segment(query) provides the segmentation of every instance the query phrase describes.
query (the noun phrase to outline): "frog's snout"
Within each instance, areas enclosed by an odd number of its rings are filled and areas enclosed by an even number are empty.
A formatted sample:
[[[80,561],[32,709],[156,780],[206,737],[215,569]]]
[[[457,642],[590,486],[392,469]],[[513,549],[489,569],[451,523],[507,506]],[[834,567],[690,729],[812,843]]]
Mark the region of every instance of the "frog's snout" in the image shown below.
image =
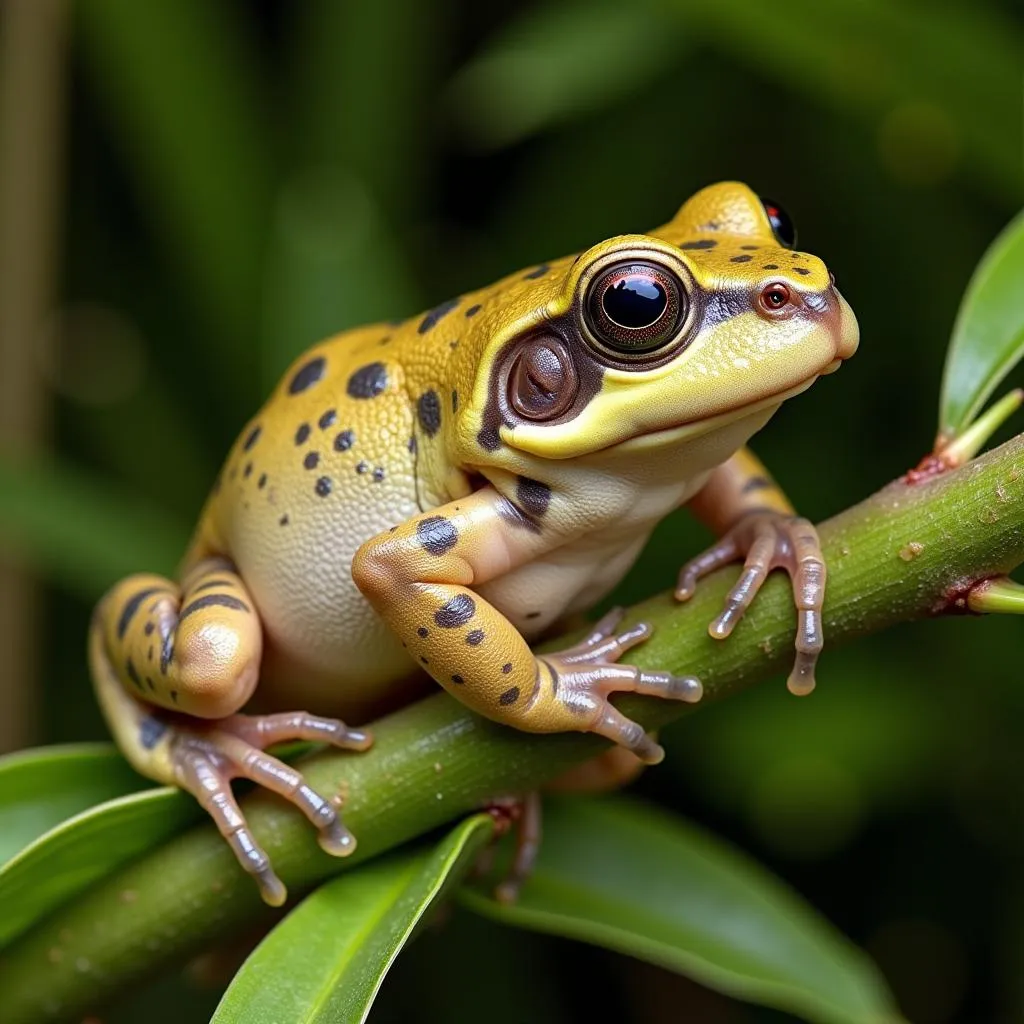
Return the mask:
[[[855,354],[859,344],[859,327],[853,310],[840,293],[830,273],[830,283],[824,290],[803,295],[803,305],[831,335],[833,358],[825,372],[832,372],[845,360]]]
[[[833,284],[830,289],[834,314],[832,327],[835,339],[836,357],[841,360],[846,360],[854,355],[859,345],[859,326],[853,310],[835,286]]]

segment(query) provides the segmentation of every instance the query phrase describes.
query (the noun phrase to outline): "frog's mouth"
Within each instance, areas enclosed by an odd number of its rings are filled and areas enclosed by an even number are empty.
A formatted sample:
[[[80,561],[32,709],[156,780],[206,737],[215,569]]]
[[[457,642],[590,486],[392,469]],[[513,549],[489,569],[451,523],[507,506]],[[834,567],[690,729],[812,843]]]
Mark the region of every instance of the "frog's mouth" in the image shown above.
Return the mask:
[[[841,363],[842,359],[836,359],[818,373],[794,386],[760,400],[710,416],[657,430],[648,431],[609,446],[619,451],[631,452],[663,447],[685,440],[689,440],[720,429],[740,419],[753,418],[767,410],[769,414],[782,403],[808,389],[822,375],[834,372]]]
[[[742,419],[754,418],[768,410],[765,420],[784,402],[808,389],[819,377],[834,373],[856,350],[856,340],[850,345],[845,339],[839,353],[824,366],[799,383],[752,403],[746,403],[719,413],[659,429],[647,430],[608,447],[627,452],[642,451],[657,448],[700,437]]]

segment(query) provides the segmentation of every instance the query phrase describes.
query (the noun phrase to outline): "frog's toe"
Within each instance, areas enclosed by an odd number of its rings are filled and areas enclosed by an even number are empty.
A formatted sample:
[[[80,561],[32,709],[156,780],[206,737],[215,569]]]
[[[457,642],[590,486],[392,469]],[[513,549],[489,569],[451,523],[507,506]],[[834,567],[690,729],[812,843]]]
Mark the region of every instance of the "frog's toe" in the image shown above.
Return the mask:
[[[692,595],[697,580],[725,564],[743,559],[743,570],[727,596],[721,613],[709,626],[709,634],[718,640],[728,637],[751,604],[772,570],[782,567],[790,576],[798,616],[795,664],[787,682],[790,691],[799,695],[810,693],[815,685],[814,670],[823,645],[822,614],[825,590],[826,568],[817,532],[808,519],[769,511],[747,514],[713,547],[686,564],[680,574],[675,596],[682,601]]]
[[[303,711],[261,715],[236,714],[221,721],[221,727],[261,749],[278,743],[299,740],[328,743],[338,748],[363,751],[372,745],[372,737],[367,731],[351,728],[338,719],[315,716]]]
[[[616,632],[623,613],[616,609],[595,625],[590,635],[576,645],[564,651],[538,657],[551,675],[553,687],[572,716],[585,723],[584,728],[607,738],[631,751],[644,762],[650,764],[659,762],[664,754],[663,749],[640,725],[623,715],[609,700],[612,694],[629,692],[692,703],[699,701],[703,693],[702,683],[692,675],[677,676],[667,672],[644,671],[635,666],[616,663],[621,655],[650,636],[651,628],[646,624],[639,624],[621,632]]]
[[[261,749],[276,743],[297,739],[323,741],[349,749],[364,750],[373,741],[365,731],[350,729],[338,720],[320,718],[300,711],[266,716],[234,715],[207,726],[178,730],[171,744],[171,754],[177,780],[181,786],[195,796],[212,817],[244,869],[254,876],[264,901],[279,906],[286,897],[286,889],[273,871],[268,857],[256,841],[231,791],[231,780],[244,778],[276,793],[298,808],[317,829],[319,846],[333,856],[347,856],[355,850],[356,839],[343,824],[335,804],[309,786],[300,772]]]
[[[716,570],[737,560],[741,556],[732,533],[724,536],[715,544],[689,561],[680,569],[674,594],[677,600],[686,601],[693,595],[698,581]]]
[[[174,766],[176,778],[180,786],[194,796],[211,817],[216,826],[231,848],[242,868],[254,877],[263,901],[272,906],[281,906],[287,898],[287,890],[272,868],[270,859],[254,837],[232,793],[230,783],[233,776],[219,756],[199,743],[191,743],[183,736],[174,752]]]

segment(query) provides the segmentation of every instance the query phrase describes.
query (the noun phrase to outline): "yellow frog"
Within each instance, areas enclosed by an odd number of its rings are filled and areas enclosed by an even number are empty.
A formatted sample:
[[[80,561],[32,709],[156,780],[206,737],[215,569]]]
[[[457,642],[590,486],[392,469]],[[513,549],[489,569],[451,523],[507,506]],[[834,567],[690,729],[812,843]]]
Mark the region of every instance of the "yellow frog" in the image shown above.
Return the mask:
[[[281,904],[286,893],[231,795],[230,780],[242,776],[283,795],[308,815],[325,850],[343,856],[355,847],[332,802],[264,749],[283,740],[310,739],[364,751],[372,738],[355,726],[417,694],[425,672],[478,714],[530,732],[590,731],[625,747],[633,764],[658,762],[662,748],[608,699],[625,690],[692,702],[702,696],[699,680],[617,664],[621,654],[650,635],[646,626],[620,631],[616,613],[599,622],[583,642],[561,653],[534,655],[529,645],[567,615],[591,608],[625,575],[659,519],[686,503],[722,540],[682,569],[676,596],[685,600],[701,576],[734,559],[746,562],[711,635],[727,637],[773,567],[791,574],[799,621],[791,690],[809,692],[819,651],[825,572],[816,533],[791,507],[745,444],[781,404],[852,355],[858,344],[857,322],[822,260],[797,250],[789,217],[741,183],[720,183],[698,192],[667,225],[645,235],[622,235],[454,299],[408,321],[356,328],[315,346],[292,366],[263,409],[244,427],[207,501],[178,582],[151,575],[132,576],[113,587],[95,610],[89,656],[99,701],[120,747],[140,773],[195,794],[271,904]]]

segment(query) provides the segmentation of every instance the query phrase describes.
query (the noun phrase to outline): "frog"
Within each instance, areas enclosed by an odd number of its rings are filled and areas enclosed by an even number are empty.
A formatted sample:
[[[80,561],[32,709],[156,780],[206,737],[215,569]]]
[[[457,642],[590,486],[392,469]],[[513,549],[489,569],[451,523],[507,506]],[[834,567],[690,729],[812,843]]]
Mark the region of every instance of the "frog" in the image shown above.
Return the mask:
[[[334,795],[314,791],[298,770],[267,751],[285,741],[313,741],[356,753],[372,745],[367,722],[439,685],[470,710],[499,723],[532,733],[588,732],[608,739],[621,778],[664,757],[658,739],[615,707],[614,695],[630,692],[692,704],[703,695],[698,676],[642,670],[620,659],[652,634],[647,623],[623,628],[620,610],[605,616],[571,647],[535,654],[537,641],[596,606],[629,571],[657,523],[684,505],[719,538],[680,569],[675,596],[685,602],[703,577],[730,562],[743,565],[709,633],[728,638],[772,570],[788,572],[798,619],[790,690],[810,692],[821,647],[826,570],[817,532],[794,508],[747,444],[780,406],[854,355],[860,339],[856,318],[822,259],[797,249],[793,222],[782,208],[739,181],[725,181],[700,189],[667,223],[647,233],[615,235],[572,255],[538,264],[405,319],[356,327],[314,345],[291,365],[265,404],[242,429],[211,489],[176,579],[142,572],[115,583],[96,605],[89,631],[89,663],[97,699],[118,747],[140,774],[191,793],[208,813],[267,903],[278,907],[288,894],[231,792],[239,777],[278,794],[307,816],[324,851],[342,857],[356,848]]]

